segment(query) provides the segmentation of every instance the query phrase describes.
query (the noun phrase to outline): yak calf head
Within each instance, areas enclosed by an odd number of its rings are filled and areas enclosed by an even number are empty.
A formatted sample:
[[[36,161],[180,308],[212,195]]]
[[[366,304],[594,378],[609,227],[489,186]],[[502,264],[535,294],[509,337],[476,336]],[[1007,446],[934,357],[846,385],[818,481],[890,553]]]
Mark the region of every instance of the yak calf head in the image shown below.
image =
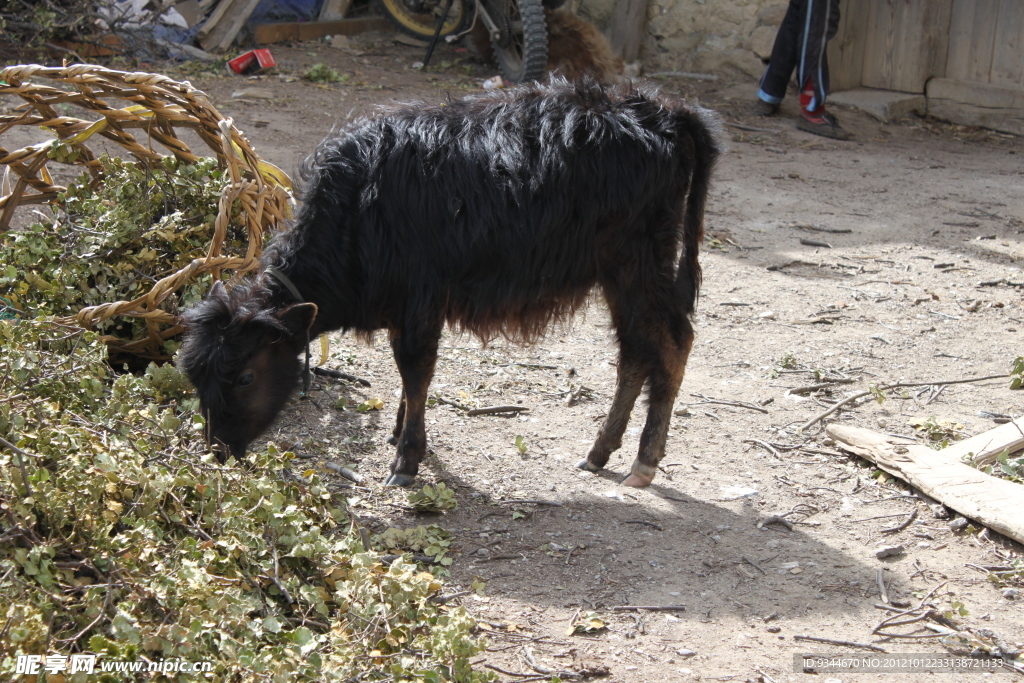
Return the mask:
[[[299,355],[307,344],[308,331],[317,314],[317,307],[310,303],[299,303],[276,309],[266,304],[266,291],[249,284],[238,285],[229,292],[218,280],[203,301],[185,314],[186,334],[177,362],[196,387],[206,425],[207,440],[222,463],[232,455],[240,459],[252,441],[268,429],[299,382],[300,371]]]

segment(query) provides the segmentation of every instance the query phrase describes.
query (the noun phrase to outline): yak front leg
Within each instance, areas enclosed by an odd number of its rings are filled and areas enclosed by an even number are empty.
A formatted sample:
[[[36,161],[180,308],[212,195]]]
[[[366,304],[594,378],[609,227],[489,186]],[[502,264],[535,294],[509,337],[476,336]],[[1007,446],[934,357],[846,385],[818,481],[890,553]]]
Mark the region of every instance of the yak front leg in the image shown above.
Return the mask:
[[[397,446],[404,426],[406,407],[406,399],[404,389],[403,389],[400,400],[396,418],[396,423],[391,436],[387,438],[386,442],[390,445]]]
[[[404,411],[400,405],[399,412],[403,421],[400,429],[396,424],[397,452],[391,466],[391,474],[385,482],[385,486],[412,486],[420,464],[426,453],[425,410],[428,389],[434,372],[440,335],[439,329],[428,330],[416,329],[403,331],[392,338],[391,344],[403,385]]]

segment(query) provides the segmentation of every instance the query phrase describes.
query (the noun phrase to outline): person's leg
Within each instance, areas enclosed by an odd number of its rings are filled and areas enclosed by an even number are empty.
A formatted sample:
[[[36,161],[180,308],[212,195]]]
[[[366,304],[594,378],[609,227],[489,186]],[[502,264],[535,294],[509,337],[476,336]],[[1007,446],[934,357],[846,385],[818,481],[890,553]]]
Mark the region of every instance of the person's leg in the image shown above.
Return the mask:
[[[790,0],[786,14],[776,36],[769,63],[759,85],[758,98],[758,113],[770,115],[776,112],[785,94],[788,83],[799,61],[801,40],[805,12],[804,8],[810,0]]]
[[[827,42],[837,33],[839,17],[839,0],[807,0],[807,7],[803,18],[805,30],[800,40],[800,53],[797,74],[801,89],[800,102],[802,111],[797,127],[804,131],[837,139],[847,139],[851,136],[825,108],[829,82],[827,59]]]

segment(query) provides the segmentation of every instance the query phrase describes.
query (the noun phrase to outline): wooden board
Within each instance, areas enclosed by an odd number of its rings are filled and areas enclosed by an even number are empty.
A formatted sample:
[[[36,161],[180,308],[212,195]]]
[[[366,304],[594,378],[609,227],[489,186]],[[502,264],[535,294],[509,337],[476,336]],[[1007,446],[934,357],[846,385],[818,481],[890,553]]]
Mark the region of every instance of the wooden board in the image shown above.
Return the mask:
[[[384,17],[366,17],[360,18],[321,22],[287,23],[261,24],[255,27],[254,35],[257,44],[269,44],[292,40],[310,40],[329,35],[354,35],[369,31],[385,31],[391,29],[391,25]]]
[[[993,44],[992,63],[989,80],[991,84],[998,86],[1017,87],[1024,87],[1024,3],[1020,0],[1001,0]]]
[[[873,462],[885,471],[901,479],[959,513],[1019,542],[1024,543],[1024,485],[993,477],[965,464],[943,451],[936,451],[922,445],[892,444],[888,436],[862,428],[831,424],[825,431],[845,448]]]
[[[202,49],[209,51],[219,51],[226,50],[232,43],[258,4],[260,0],[221,0],[214,13],[204,26],[203,30],[213,24],[205,34],[202,29],[197,34]]]
[[[840,0],[840,20],[837,33],[828,44],[828,63],[830,79],[830,90],[834,92],[856,89],[861,86],[864,57],[864,38],[868,13],[863,11],[862,0]]]
[[[994,43],[999,7],[1002,0],[954,0],[951,19],[945,78],[968,82],[988,83],[990,79]]]
[[[1012,453],[1024,447],[1024,417],[969,438],[952,444],[940,452],[959,461],[969,456],[975,464],[991,464],[1005,450]]]
[[[973,83],[937,78],[929,82],[927,88],[928,113],[936,117],[967,125],[976,125],[1024,136],[1024,88],[1004,88],[981,83]]]
[[[648,0],[617,0],[613,14],[609,41],[613,50],[627,63],[637,61],[647,19]]]
[[[196,35],[197,39],[202,43],[225,17],[232,8],[236,0],[220,0],[216,5],[204,24],[201,26]]]
[[[945,76],[951,15],[953,0],[904,1],[872,0],[866,6],[856,7],[867,16],[865,30],[862,37],[864,44],[864,60],[861,84],[870,87],[922,94],[929,78]]]
[[[328,21],[334,21],[344,19],[351,5],[352,0],[325,0],[318,18],[319,22]]]

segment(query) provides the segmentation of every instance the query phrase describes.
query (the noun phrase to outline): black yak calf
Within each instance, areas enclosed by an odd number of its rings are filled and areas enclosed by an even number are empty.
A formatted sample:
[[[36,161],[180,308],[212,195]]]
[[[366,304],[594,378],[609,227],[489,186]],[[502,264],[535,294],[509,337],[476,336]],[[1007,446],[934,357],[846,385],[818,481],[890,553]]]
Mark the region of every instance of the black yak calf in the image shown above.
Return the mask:
[[[648,486],[664,453],[671,413],[694,337],[691,322],[701,278],[698,254],[710,176],[719,151],[713,114],[634,85],[602,89],[597,83],[556,81],[434,106],[412,104],[357,123],[320,145],[303,166],[303,202],[293,227],[275,237],[263,253],[261,274],[229,291],[217,282],[205,300],[187,313],[187,334],[179,360],[198,391],[210,438],[222,458],[243,455],[250,442],[267,429],[299,382],[300,354],[310,339],[331,330],[387,331],[404,387],[392,441],[398,448],[386,485],[411,485],[427,449],[423,412],[444,323],[487,339],[500,334],[526,343],[540,338],[552,322],[569,318],[598,284],[608,305],[619,345],[618,384],[607,418],[581,468],[597,472],[618,447],[634,403],[646,382],[650,408],[627,486]]]

